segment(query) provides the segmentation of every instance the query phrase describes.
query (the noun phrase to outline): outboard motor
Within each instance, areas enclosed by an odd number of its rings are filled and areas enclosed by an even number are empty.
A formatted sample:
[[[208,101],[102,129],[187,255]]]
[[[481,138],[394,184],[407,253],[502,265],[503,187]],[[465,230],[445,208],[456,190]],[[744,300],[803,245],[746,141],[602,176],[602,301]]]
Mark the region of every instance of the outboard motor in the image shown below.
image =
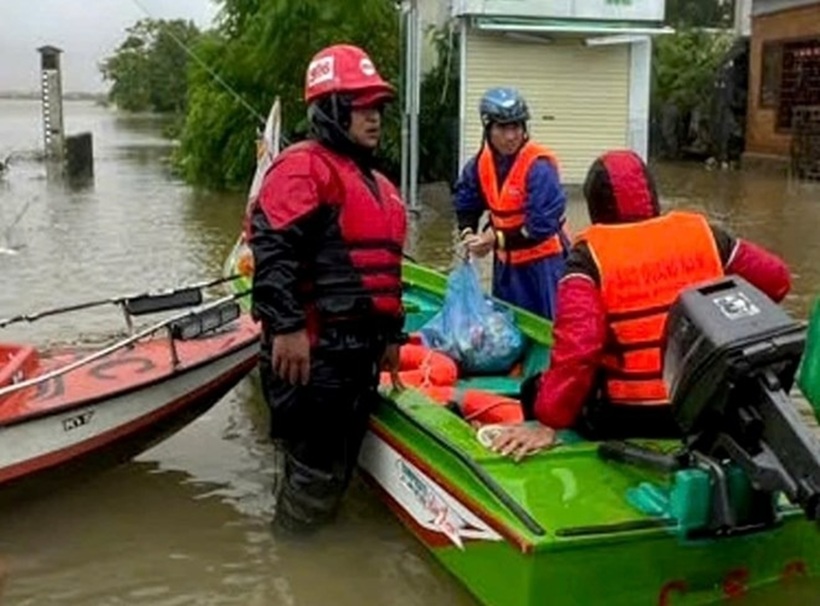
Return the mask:
[[[805,344],[805,329],[763,293],[738,276],[728,276],[681,293],[667,317],[663,371],[675,419],[682,430],[684,447],[677,455],[663,455],[623,443],[609,443],[601,446],[602,456],[671,471],[699,469],[708,473],[711,508],[705,532],[715,535],[733,534],[772,526],[778,519],[776,502],[780,492],[805,511],[807,518],[820,521],[820,442],[802,420],[789,395]]]

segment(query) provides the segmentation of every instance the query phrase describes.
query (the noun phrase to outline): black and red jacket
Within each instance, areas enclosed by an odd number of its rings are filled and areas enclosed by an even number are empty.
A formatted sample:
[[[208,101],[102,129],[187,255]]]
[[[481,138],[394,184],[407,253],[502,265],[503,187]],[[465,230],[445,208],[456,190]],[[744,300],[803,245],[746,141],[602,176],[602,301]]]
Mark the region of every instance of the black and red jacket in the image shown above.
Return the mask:
[[[407,227],[406,211],[398,192],[385,176],[350,157],[333,151],[317,141],[310,140],[292,146],[279,154],[264,180],[257,203],[250,211],[250,244],[254,258],[253,304],[255,316],[262,321],[267,334],[282,334],[306,328],[313,341],[323,325],[340,325],[378,334],[389,342],[400,342],[404,322],[401,275],[402,253]]]
[[[615,408],[605,397],[605,361],[613,346],[611,324],[601,287],[602,280],[596,260],[587,243],[582,240],[574,245],[568,257],[564,275],[558,284],[556,314],[553,327],[553,346],[548,370],[533,381],[526,381],[521,395],[528,415],[553,428],[577,427],[598,429],[610,435],[649,436],[672,429],[672,418],[666,407],[621,404]],[[653,181],[643,162],[633,153],[616,151],[605,154],[593,164],[584,187],[593,224],[608,225],[630,223],[637,225],[659,215],[659,206]],[[721,228],[711,225],[711,234],[724,273],[740,275],[776,301],[782,300],[790,289],[790,274],[787,266],[778,256],[748,241],[733,237]],[[634,244],[625,254],[644,255],[643,247],[648,244],[636,236]]]

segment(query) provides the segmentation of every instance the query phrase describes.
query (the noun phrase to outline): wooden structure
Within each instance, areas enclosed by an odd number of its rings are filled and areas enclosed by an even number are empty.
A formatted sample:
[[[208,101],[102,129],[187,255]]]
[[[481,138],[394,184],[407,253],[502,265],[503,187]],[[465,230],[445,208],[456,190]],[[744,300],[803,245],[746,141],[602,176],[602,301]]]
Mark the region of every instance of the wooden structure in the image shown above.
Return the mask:
[[[817,121],[820,116],[820,2],[803,0],[754,0],[752,8],[751,50],[745,158],[764,157],[776,159],[809,169],[812,162],[816,165],[820,158],[814,150],[820,149],[815,132],[820,126]],[[805,154],[815,154],[813,159]]]

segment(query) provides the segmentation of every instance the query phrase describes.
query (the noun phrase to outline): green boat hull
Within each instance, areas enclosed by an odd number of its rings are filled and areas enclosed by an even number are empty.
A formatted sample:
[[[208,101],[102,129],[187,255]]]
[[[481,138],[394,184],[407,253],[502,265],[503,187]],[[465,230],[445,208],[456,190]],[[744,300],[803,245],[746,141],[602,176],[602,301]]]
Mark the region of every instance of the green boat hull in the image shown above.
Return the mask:
[[[709,604],[764,585],[788,581],[795,576],[816,574],[820,545],[820,531],[798,511],[783,503],[778,525],[764,532],[723,539],[686,539],[673,517],[645,515],[626,500],[628,491],[647,481],[661,488],[671,486],[671,476],[599,459],[596,444],[584,441],[571,432],[563,432],[563,446],[517,463],[492,453],[477,441],[474,429],[455,415],[412,389],[391,396],[375,414],[360,457],[360,467],[394,512],[432,552],[483,604],[502,606],[599,604],[633,606],[644,604]],[[404,275],[409,330],[415,330],[431,317],[441,304],[446,282],[445,276],[413,264],[405,264]],[[551,338],[548,321],[515,309],[517,324],[533,342],[524,364],[527,373],[545,365]],[[509,377],[470,378],[461,384],[514,395],[519,380]],[[678,442],[654,442],[656,448],[674,450]]]
[[[477,441],[474,429],[451,412],[413,389],[391,394],[374,415],[359,457],[364,475],[398,517],[434,555],[481,603],[496,606],[607,604],[617,606],[712,603],[761,586],[784,582],[796,576],[817,574],[820,532],[796,510],[783,503],[778,525],[764,532],[729,538],[692,540],[684,538],[674,518],[644,514],[627,501],[627,492],[643,482],[669,487],[671,477],[598,458],[596,443],[586,442],[571,432],[563,432],[561,446],[516,463],[490,452]],[[407,262],[403,272],[408,331],[416,330],[439,310],[447,282],[443,275]],[[532,342],[524,363],[524,375],[547,365],[551,330],[548,322],[524,311],[514,310],[517,324]],[[461,385],[516,395],[519,380],[511,377],[482,377],[463,380]],[[244,291],[250,283],[242,277],[232,286]],[[678,443],[657,442],[652,446],[672,450]]]

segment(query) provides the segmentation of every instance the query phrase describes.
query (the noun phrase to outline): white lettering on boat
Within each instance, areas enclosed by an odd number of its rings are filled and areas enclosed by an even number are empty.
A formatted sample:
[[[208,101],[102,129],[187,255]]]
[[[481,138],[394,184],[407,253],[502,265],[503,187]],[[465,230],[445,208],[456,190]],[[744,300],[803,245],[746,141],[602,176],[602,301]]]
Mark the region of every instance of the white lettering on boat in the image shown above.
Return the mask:
[[[457,499],[380,438],[369,432],[363,445],[359,462],[362,468],[409,514],[418,525],[428,530],[444,534],[457,548],[464,549],[464,540],[501,540],[501,536]]]

